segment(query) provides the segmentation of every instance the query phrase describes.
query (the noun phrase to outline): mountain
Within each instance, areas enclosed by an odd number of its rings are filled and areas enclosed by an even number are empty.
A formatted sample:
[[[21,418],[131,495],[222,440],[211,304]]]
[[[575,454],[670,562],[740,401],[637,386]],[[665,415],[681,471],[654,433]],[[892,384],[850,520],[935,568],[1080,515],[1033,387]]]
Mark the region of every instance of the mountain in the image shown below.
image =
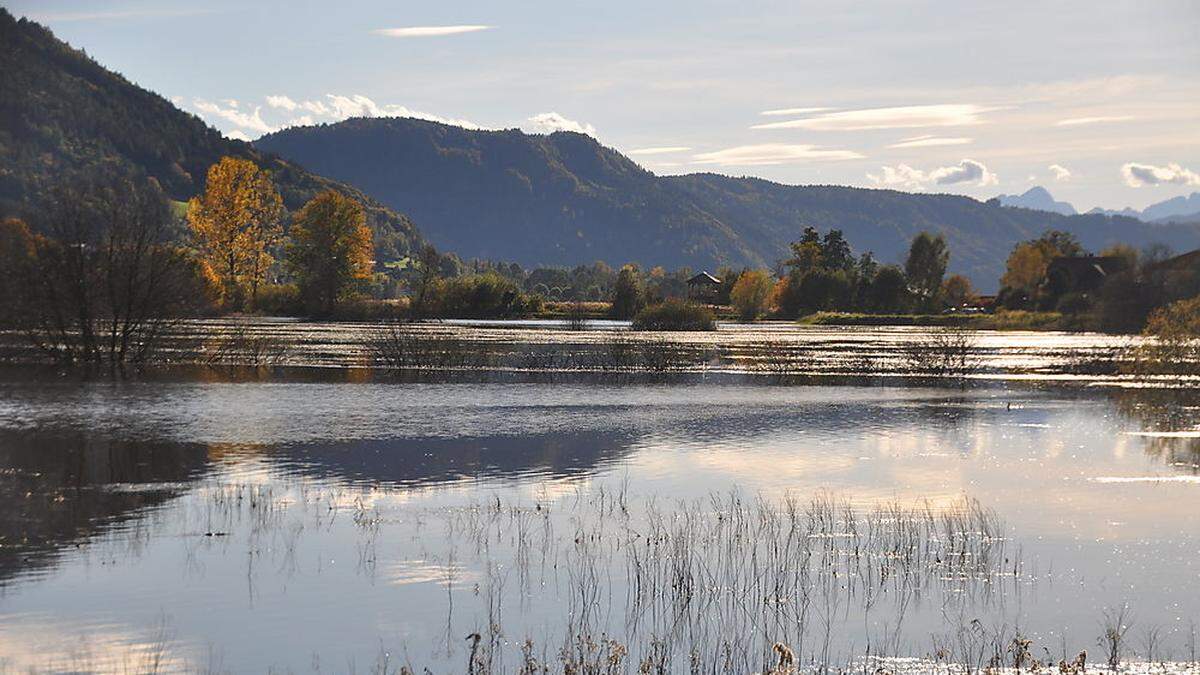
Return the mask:
[[[1120,210],[1108,210],[1097,207],[1087,212],[1109,215],[1124,215],[1155,223],[1193,222],[1200,218],[1200,192],[1194,192],[1188,196],[1179,196],[1149,205],[1140,211],[1128,207]]]
[[[398,259],[422,241],[411,220],[346,184],[323,177],[236,140],[227,139],[193,115],[181,111],[163,97],[139,87],[56,38],[47,28],[26,19],[18,20],[0,6],[0,215],[30,215],[57,181],[74,172],[106,172],[115,169],[137,169],[157,180],[169,197],[182,202],[203,189],[207,168],[225,155],[249,159],[270,172],[287,208],[296,209],[320,191],[333,188],[364,204],[381,259]]]
[[[1066,202],[1056,201],[1046,189],[1040,186],[1035,186],[1020,195],[999,195],[997,198],[1002,206],[1022,208],[1045,211],[1067,215],[1074,215],[1078,213],[1072,205]]]
[[[706,174],[659,177],[586,135],[567,132],[533,136],[516,130],[480,131],[406,118],[356,118],[335,124],[291,128],[260,138],[255,145],[324,174],[355,184],[380,201],[412,215],[432,242],[465,256],[509,260],[528,265],[572,265],[599,259],[614,265],[632,261],[647,265],[714,269],[721,264],[769,267],[788,255],[788,246],[808,224],[820,229],[841,228],[857,251],[871,250],[884,262],[902,261],[912,236],[924,229],[946,233],[952,253],[950,270],[968,274],[983,291],[994,290],[1013,245],[1051,228],[1073,231],[1092,250],[1122,241],[1137,245],[1160,241],[1182,251],[1200,246],[1200,227],[1149,224],[1126,218],[1058,214],[982,203],[967,197],[833,186],[790,186],[759,179]]]
[[[1142,210],[1142,219],[1149,221],[1166,221],[1180,217],[1189,217],[1193,219],[1200,216],[1200,192],[1194,192],[1186,197],[1180,196],[1150,205]]]

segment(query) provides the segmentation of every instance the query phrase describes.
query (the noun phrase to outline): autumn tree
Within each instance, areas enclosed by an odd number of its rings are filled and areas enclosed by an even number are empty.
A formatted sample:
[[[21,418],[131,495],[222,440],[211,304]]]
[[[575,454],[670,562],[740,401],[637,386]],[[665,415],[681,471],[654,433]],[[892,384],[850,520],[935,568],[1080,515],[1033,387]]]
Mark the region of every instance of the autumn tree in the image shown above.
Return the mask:
[[[369,279],[372,271],[372,234],[366,223],[364,210],[359,203],[333,190],[328,190],[311,199],[294,215],[290,234],[291,242],[287,249],[287,267],[297,281],[302,299],[310,312],[328,314],[332,313],[337,302],[344,299],[353,289],[355,283]]]
[[[614,286],[612,303],[610,311],[613,318],[622,319],[630,319],[645,306],[645,295],[642,286],[640,270],[633,264],[627,264],[619,271]]]
[[[745,270],[737,279],[730,294],[730,299],[740,318],[744,320],[754,320],[766,310],[768,301],[773,289],[773,284],[771,278],[766,272],[759,270]]]
[[[926,310],[933,304],[941,288],[949,259],[949,251],[944,235],[934,235],[924,231],[913,238],[904,269],[910,290]]]
[[[224,157],[208,170],[205,193],[190,200],[188,207],[188,221],[197,247],[208,264],[221,281],[225,306],[231,308],[246,306],[253,307],[259,286],[264,280],[273,262],[271,251],[277,246],[282,236],[281,220],[283,215],[282,201],[268,174],[250,160]]]
[[[950,307],[961,307],[974,303],[977,296],[970,279],[960,274],[953,274],[943,282],[941,294],[944,300]]]
[[[1043,299],[1043,288],[1051,261],[1058,257],[1072,257],[1085,254],[1083,248],[1072,234],[1060,231],[1051,230],[1046,232],[1038,238],[1017,244],[1007,259],[1005,272],[1001,279],[1001,294],[1008,305],[1016,307],[1036,307]]]

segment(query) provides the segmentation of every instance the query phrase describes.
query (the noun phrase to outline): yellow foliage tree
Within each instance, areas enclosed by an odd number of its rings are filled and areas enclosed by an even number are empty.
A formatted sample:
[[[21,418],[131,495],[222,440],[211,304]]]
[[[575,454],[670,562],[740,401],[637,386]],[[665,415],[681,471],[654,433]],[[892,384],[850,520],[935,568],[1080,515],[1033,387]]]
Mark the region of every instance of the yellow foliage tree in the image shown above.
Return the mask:
[[[373,255],[372,234],[366,223],[364,210],[359,203],[333,190],[328,190],[311,199],[294,216],[287,259],[288,267],[297,279],[301,294],[310,312],[330,314],[339,300],[344,298],[356,282],[369,279],[372,271]]]
[[[1010,255],[1007,261],[1006,271],[1001,280],[1002,287],[1020,291],[1032,297],[1044,279],[1053,253],[1036,241],[1019,244]]]
[[[188,221],[198,249],[209,267],[219,277],[223,292],[223,302],[228,309],[248,304],[252,308],[259,287],[274,261],[270,251],[279,243],[282,233],[281,219],[284,211],[281,198],[268,174],[250,160],[224,157],[208,170],[205,193],[190,200],[188,207]],[[247,287],[249,291],[248,301],[244,299]]]
[[[765,311],[774,286],[770,277],[766,272],[759,270],[747,270],[739,276],[731,291],[730,298],[741,319],[746,320],[754,320]]]
[[[942,295],[946,303],[951,307],[961,307],[976,302],[977,296],[970,280],[962,274],[953,274],[942,283]]]

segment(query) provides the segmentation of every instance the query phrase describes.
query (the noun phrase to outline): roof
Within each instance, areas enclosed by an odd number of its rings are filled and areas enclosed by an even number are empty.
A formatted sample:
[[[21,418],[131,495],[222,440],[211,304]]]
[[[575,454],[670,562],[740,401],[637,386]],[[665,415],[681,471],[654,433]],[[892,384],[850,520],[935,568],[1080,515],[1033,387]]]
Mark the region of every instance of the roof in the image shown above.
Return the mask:
[[[721,280],[713,276],[706,271],[703,271],[686,280],[688,285],[702,284],[719,285]]]

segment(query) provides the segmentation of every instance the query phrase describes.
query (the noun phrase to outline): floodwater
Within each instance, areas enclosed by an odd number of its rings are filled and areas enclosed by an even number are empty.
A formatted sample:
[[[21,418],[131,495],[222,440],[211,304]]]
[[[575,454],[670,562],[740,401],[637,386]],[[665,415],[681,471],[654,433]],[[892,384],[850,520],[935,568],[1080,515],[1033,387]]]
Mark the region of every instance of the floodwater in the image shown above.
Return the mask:
[[[1195,662],[1200,618],[1200,392],[1185,388],[1112,386],[1042,379],[797,381],[726,370],[618,377],[403,378],[329,367],[248,372],[220,369],[181,370],[130,379],[90,379],[14,367],[0,373],[0,672],[396,672],[527,672],[531,663],[577,672],[752,672],[776,665],[782,643],[802,668],[841,667],[875,656],[924,670],[944,661],[984,666],[997,650],[1008,664],[1014,636],[1031,640],[1030,657],[1054,664],[1087,649],[1091,665],[1106,660],[1101,638],[1118,613],[1123,662]],[[1105,347],[1094,339],[1018,335],[1015,348],[1049,355]],[[838,340],[867,342],[880,331],[850,331]],[[1018,359],[998,346],[994,359]]]

